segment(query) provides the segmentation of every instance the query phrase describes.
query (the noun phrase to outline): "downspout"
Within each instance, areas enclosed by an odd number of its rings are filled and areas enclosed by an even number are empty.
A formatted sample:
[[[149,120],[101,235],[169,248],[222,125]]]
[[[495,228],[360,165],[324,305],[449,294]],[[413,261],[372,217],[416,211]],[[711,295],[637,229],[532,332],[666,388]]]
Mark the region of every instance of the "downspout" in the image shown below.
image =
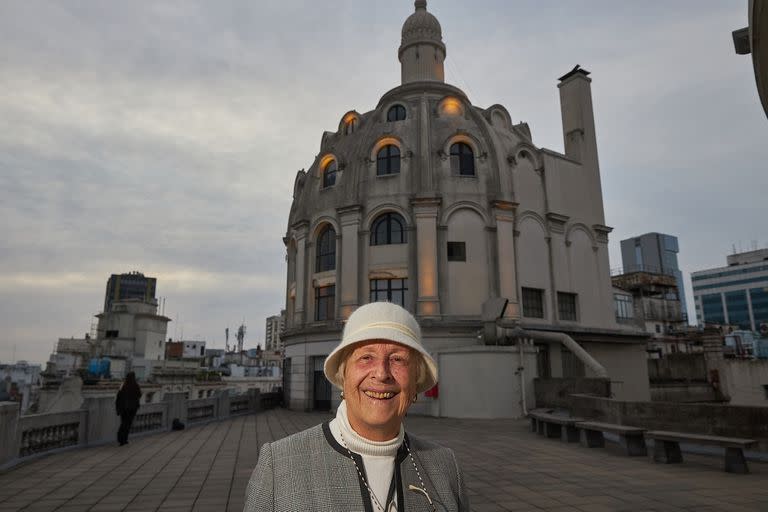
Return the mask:
[[[520,367],[519,368],[521,387],[521,400],[523,416],[527,417],[526,395],[525,386],[525,367],[523,359],[524,357],[523,338],[518,338],[519,354]]]
[[[581,361],[595,373],[598,378],[609,378],[607,370],[573,339],[565,333],[523,329],[519,327],[509,329],[501,328],[502,334],[511,337],[520,339],[525,337],[548,341],[557,341],[563,344],[567,348]]]

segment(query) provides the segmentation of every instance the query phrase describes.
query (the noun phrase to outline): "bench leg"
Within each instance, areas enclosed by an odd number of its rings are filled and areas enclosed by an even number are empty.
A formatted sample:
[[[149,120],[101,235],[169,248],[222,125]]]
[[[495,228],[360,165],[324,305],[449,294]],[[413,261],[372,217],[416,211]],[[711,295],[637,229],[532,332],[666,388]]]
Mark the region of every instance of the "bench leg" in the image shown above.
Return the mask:
[[[562,428],[562,435],[561,439],[563,442],[572,443],[579,442],[579,430],[573,425],[564,425]]]
[[[604,447],[605,443],[603,434],[601,431],[597,431],[585,429],[582,428],[580,441],[582,446],[589,447],[589,448]]]
[[[541,420],[537,420],[537,434],[541,436],[545,435],[545,422]]]
[[[648,454],[643,435],[619,435],[620,444],[629,456],[644,456]]]
[[[534,417],[530,418],[531,422],[531,432],[537,432],[537,422],[536,418],[532,418]]]
[[[561,425],[554,423],[546,423],[545,426],[546,437],[551,438],[561,438]]]
[[[658,463],[664,463],[668,464],[675,463],[681,463],[683,460],[678,442],[670,441],[665,441],[656,439],[654,442],[654,461]]]
[[[741,448],[725,448],[725,471],[730,473],[745,474],[749,473],[747,463]]]

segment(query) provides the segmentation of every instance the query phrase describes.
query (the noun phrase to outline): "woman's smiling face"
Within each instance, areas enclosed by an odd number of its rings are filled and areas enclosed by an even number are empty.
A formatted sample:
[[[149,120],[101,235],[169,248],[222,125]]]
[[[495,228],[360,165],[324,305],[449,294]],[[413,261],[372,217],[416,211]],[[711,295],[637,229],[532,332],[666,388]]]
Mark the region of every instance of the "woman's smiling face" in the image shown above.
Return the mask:
[[[381,340],[372,340],[357,346],[345,360],[344,377],[344,398],[346,402],[348,418],[351,426],[359,435],[373,441],[385,441],[395,438],[399,433],[401,422],[413,400],[416,388],[417,356],[411,348],[392,342]]]

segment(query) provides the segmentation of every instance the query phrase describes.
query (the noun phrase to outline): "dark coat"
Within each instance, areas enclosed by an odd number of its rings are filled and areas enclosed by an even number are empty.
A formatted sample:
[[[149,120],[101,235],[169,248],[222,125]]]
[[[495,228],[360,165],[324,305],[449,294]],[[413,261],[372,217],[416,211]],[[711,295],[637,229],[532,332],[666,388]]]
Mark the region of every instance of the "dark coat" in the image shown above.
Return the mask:
[[[121,415],[125,412],[130,411],[134,412],[138,410],[140,406],[141,391],[139,385],[136,383],[131,384],[125,383],[118,392],[115,403],[117,414]]]

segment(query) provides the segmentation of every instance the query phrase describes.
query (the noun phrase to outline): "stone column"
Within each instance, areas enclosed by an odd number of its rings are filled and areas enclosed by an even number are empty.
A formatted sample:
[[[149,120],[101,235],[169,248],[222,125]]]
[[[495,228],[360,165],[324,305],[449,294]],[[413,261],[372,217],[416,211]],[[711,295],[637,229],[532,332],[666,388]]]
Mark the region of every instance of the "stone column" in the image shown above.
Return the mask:
[[[0,402],[0,467],[16,458],[19,451],[19,439],[17,439],[17,432],[19,417],[19,403],[15,402]]]
[[[440,313],[438,274],[437,219],[440,205],[440,198],[416,198],[412,200],[416,229],[417,269],[416,267],[417,289],[416,314],[420,316],[432,317],[438,317]]]
[[[295,227],[296,249],[296,284],[293,325],[297,327],[305,323],[306,295],[306,271],[307,263],[306,252],[307,250],[306,243],[308,231],[308,223],[302,222]]]
[[[491,204],[496,226],[496,235],[497,261],[499,285],[499,295],[509,301],[506,311],[504,316],[518,318],[520,313],[517,292],[517,286],[515,260],[514,216],[517,203],[505,201],[495,201]]]
[[[349,316],[358,306],[359,286],[358,278],[359,274],[359,243],[358,236],[361,220],[361,205],[352,205],[337,209],[341,232],[341,261],[343,265],[336,270],[337,276],[336,292],[339,299],[339,306],[340,320],[346,320]]]

